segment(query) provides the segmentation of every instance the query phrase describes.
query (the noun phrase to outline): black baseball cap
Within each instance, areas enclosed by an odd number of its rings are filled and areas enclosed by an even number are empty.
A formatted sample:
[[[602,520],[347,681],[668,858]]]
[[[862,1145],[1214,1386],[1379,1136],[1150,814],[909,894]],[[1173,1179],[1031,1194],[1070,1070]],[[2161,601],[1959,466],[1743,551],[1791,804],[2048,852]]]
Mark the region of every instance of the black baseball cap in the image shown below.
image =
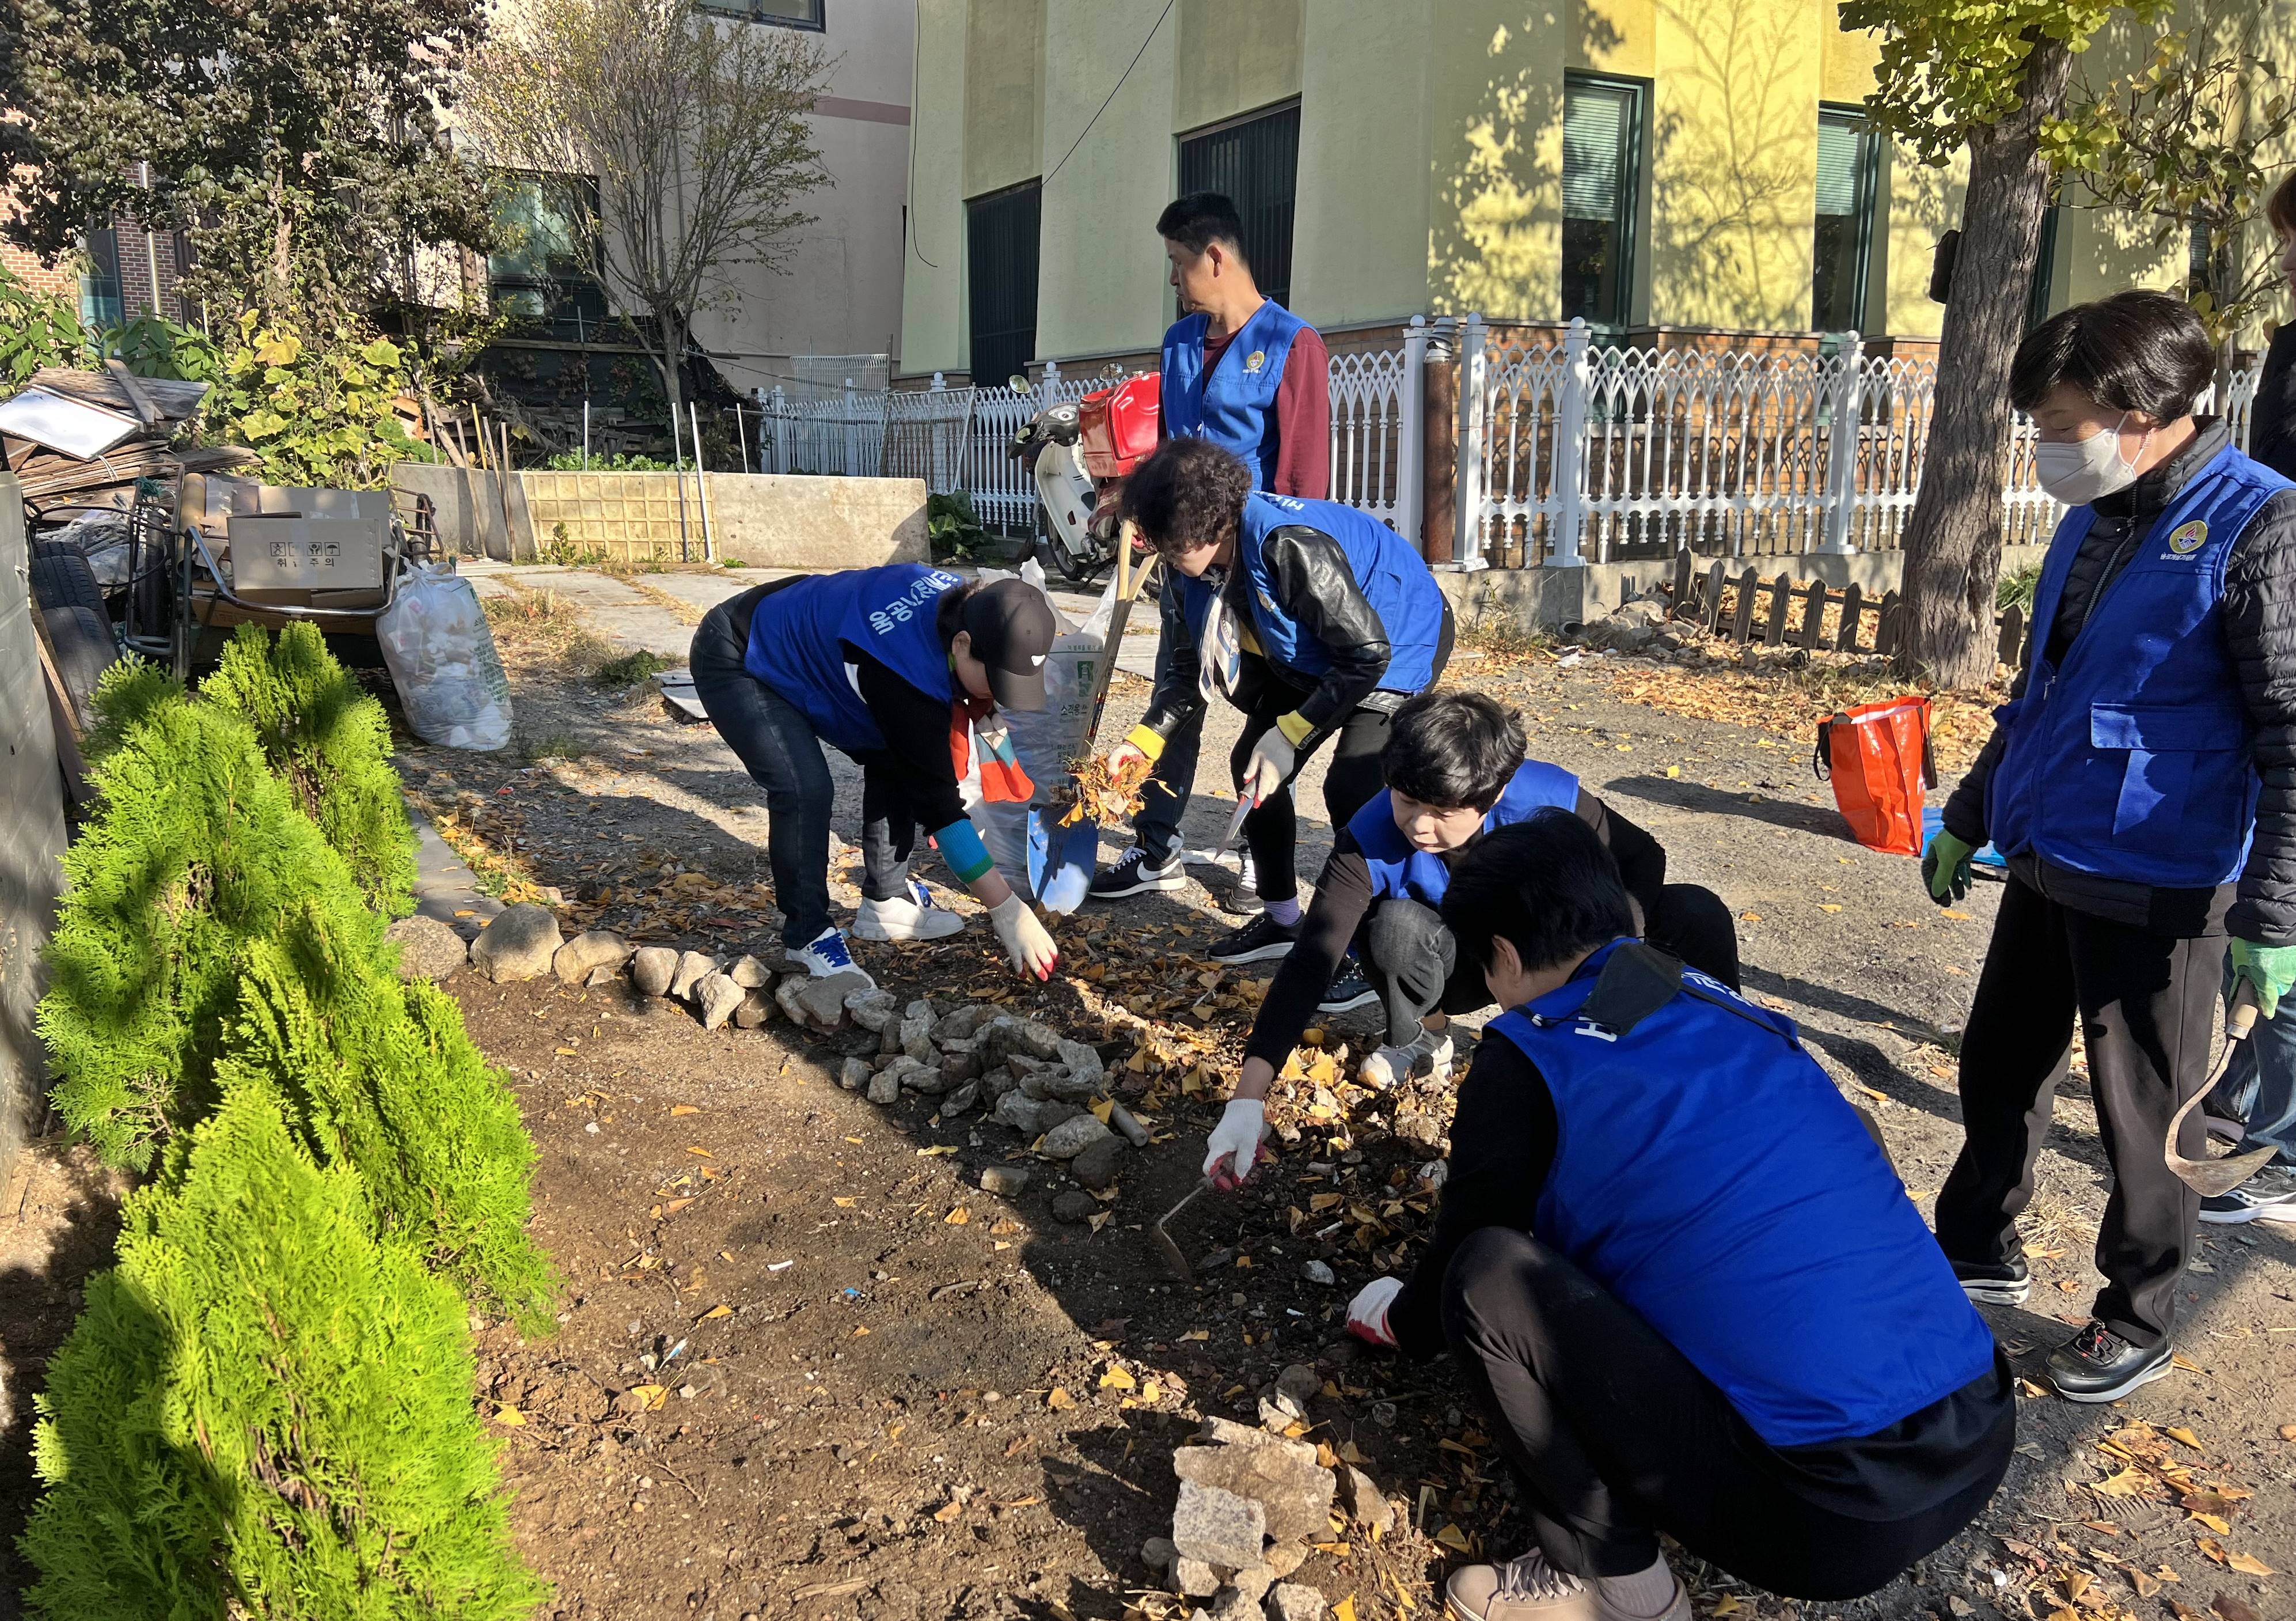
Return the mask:
[[[1017,712],[1040,712],[1046,707],[1046,662],[1058,630],[1055,616],[1043,591],[1016,578],[991,582],[971,594],[963,605],[959,629],[969,633],[972,655],[986,665],[992,695],[998,707]]]

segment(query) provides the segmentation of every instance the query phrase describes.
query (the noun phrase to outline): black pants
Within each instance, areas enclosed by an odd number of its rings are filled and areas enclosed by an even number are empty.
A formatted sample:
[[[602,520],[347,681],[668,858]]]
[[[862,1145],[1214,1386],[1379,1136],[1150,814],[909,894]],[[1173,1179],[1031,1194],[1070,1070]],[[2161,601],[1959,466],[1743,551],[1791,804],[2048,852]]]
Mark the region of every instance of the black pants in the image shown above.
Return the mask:
[[[2168,1170],[2161,1146],[2173,1111],[2205,1082],[2218,1015],[2226,939],[2170,937],[2061,906],[2013,876],[2007,881],[1962,1045],[1959,1082],[1965,1143],[1936,1201],[1936,1229],[1941,1248],[1957,1261],[1999,1264],[2019,1255],[2014,1220],[2033,1194],[2035,1165],[2050,1128],[2054,1091],[2067,1072],[2075,1016],[2081,1022],[2101,1139],[2114,1181],[2096,1238],[2095,1263],[2107,1280],[2093,1312],[2114,1333],[2148,1348],[2171,1337],[2179,1283],[2194,1244],[2200,1196]],[[2196,1110],[2178,1141],[2182,1154],[2202,1154],[2205,1124]]]
[[[765,791],[769,818],[767,842],[776,902],[785,915],[782,938],[791,948],[807,944],[829,926],[828,849],[834,787],[821,742],[811,723],[796,705],[749,672],[744,665],[750,620],[758,600],[780,581],[729,598],[705,616],[692,644],[689,661],[697,696],[717,730]],[[906,894],[917,819],[882,755],[856,755],[864,770],[863,818],[864,894],[886,901]]]
[[[1456,939],[1433,909],[1413,900],[1396,898],[1376,903],[1365,925],[1362,944],[1367,974],[1384,996],[1390,1044],[1412,1040],[1427,1013],[1465,1014],[1488,1005],[1491,1000],[1479,965],[1458,962]],[[1740,988],[1738,949],[1733,917],[1726,906],[1712,891],[1693,885],[1664,885],[1644,927],[1648,942],[1734,990]]]
[[[2013,1422],[2002,1422],[1973,1442],[1953,1472],[1973,1480],[1939,1502],[1895,1519],[1877,1521],[1835,1511],[1815,1486],[1797,1485],[1789,1459],[1760,1439],[1719,1389],[1638,1314],[1570,1262],[1520,1230],[1486,1227],[1461,1246],[1446,1275],[1443,1304],[1445,1337],[1519,1479],[1536,1539],[1554,1567],[1585,1578],[1635,1574],[1659,1559],[1658,1531],[1739,1577],[1788,1596],[1833,1600],[1869,1593],[1959,1532],[1985,1504],[2005,1471],[2015,1442]]]
[[[1398,694],[1383,693],[1349,712],[1331,736],[1332,751],[1323,789],[1324,808],[1334,834],[1385,786],[1380,758],[1389,736],[1393,709],[1402,702]],[[1297,818],[1292,782],[1323,740],[1317,739],[1296,759],[1292,777],[1245,819],[1242,830],[1255,866],[1257,893],[1263,901],[1280,902],[1296,897]],[[1247,716],[1231,758],[1232,780],[1240,791],[1253,746],[1281,716],[1295,710],[1313,688],[1296,683],[1257,655],[1246,654],[1234,698]],[[1455,643],[1455,623],[1447,605],[1427,685],[1432,687],[1444,671]]]
[[[1150,866],[1161,868],[1181,847],[1181,825],[1190,798],[1200,754],[1206,711],[1201,707],[1171,732],[1141,794],[1144,808],[1134,819],[1136,839]],[[1160,598],[1162,620],[1154,669],[1156,683],[1160,687],[1166,677],[1173,647],[1185,628],[1176,633],[1172,629],[1183,597],[1176,583],[1168,579]]]

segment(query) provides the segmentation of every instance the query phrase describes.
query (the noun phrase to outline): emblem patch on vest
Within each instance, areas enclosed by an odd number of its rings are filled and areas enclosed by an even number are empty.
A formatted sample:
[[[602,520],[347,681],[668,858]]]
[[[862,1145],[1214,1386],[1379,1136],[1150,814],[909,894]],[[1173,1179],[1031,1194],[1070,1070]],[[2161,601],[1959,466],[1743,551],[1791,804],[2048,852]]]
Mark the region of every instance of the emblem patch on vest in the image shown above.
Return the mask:
[[[2170,554],[2176,556],[2188,556],[2202,547],[2208,539],[2208,526],[2204,520],[2195,519],[2179,526],[2169,534],[2167,540]]]
[[[1246,358],[1245,366],[1246,372],[1256,373],[1262,369],[1267,358],[1265,350],[1256,350]]]

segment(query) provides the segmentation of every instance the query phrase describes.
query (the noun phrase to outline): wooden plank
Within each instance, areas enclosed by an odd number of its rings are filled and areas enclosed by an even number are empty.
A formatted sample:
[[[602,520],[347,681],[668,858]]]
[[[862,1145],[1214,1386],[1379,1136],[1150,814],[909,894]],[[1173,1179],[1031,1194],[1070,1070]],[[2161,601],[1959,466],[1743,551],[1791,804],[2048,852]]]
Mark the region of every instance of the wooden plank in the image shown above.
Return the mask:
[[[1997,661],[2014,669],[2020,664],[2024,636],[2025,617],[2021,606],[2013,605],[2000,616],[1997,649]]]
[[[1799,632],[1797,645],[1806,649],[1816,649],[1821,645],[1824,613],[1829,595],[1822,581],[1812,581],[1804,594],[1803,621]]]
[[[1669,618],[1685,619],[1692,617],[1693,607],[1692,597],[1693,562],[1692,555],[1685,549],[1677,554],[1669,606]]]
[[[1844,588],[1841,599],[1841,617],[1834,645],[1837,651],[1858,652],[1858,639],[1864,611],[1862,588],[1853,581]]]
[[[1787,627],[1788,605],[1792,588],[1791,580],[1785,573],[1782,573],[1773,579],[1768,588],[1769,602],[1763,644],[1774,646],[1783,643]]]
[[[1901,605],[1898,592],[1893,590],[1885,594],[1882,600],[1874,651],[1880,654],[1892,654],[1896,652],[1901,629]]]
[[[1735,582],[1736,600],[1730,635],[1732,641],[1743,644],[1749,640],[1752,630],[1758,576],[1750,566]]]
[[[1714,631],[1718,623],[1726,577],[1726,563],[1718,559],[1712,564],[1706,576],[1700,613],[1700,622],[1704,629],[1710,633]]]

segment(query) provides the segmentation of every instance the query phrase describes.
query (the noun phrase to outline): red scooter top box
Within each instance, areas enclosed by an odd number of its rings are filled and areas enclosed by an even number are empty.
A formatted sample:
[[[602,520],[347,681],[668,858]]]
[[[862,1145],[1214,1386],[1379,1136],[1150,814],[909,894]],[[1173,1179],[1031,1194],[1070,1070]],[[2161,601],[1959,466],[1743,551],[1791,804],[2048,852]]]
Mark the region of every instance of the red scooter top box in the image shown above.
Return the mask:
[[[1079,402],[1080,454],[1086,473],[1095,480],[1121,478],[1156,448],[1160,436],[1160,377],[1152,373],[1132,377],[1085,396]]]

